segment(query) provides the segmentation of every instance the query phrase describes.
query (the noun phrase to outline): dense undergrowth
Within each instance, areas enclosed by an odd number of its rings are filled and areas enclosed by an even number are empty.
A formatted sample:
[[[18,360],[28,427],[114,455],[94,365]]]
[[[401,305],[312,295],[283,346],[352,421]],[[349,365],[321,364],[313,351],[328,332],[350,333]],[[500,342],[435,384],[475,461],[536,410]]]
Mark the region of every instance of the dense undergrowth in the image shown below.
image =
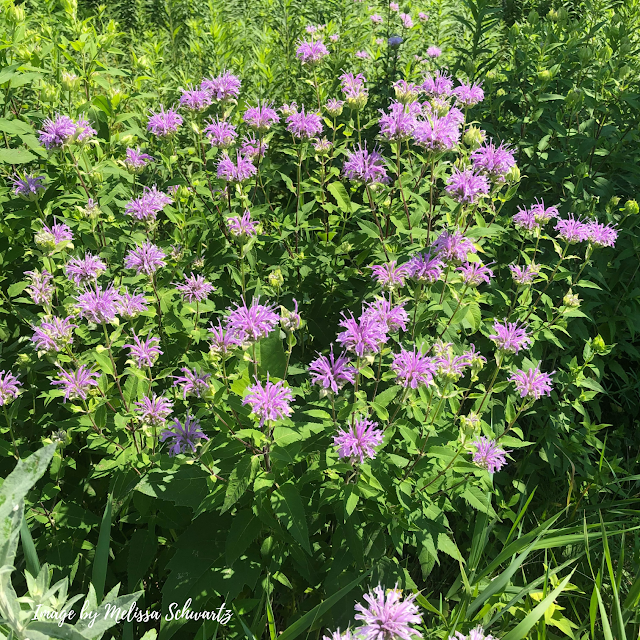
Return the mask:
[[[15,5],[5,0],[2,6],[0,249],[0,398],[4,412],[1,471],[5,478],[20,459],[33,455],[2,485],[3,565],[15,565],[14,588],[31,599],[12,601],[8,570],[2,572],[0,609],[6,637],[98,637],[93,630],[22,626],[39,602],[61,611],[66,597],[47,593],[45,585],[64,578],[97,609],[126,591],[117,603],[166,614],[174,601],[201,610],[233,609],[226,623],[126,622],[100,631],[122,638],[217,637],[320,637],[355,624],[353,604],[378,585],[415,594],[422,622],[413,624],[425,639],[473,634],[478,625],[497,638],[637,638],[640,591],[639,366],[640,295],[637,187],[640,123],[638,2],[459,1],[398,4],[347,0],[195,2],[177,0],[98,3],[46,0]]]

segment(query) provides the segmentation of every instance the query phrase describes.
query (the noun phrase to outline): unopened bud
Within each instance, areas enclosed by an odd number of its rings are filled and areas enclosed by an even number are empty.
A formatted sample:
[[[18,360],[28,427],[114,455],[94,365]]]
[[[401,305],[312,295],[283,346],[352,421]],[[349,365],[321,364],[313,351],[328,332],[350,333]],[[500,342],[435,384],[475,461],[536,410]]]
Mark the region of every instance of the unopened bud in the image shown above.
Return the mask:
[[[627,215],[636,215],[640,212],[640,207],[636,200],[629,200],[625,203],[624,210]]]
[[[485,132],[479,128],[475,126],[470,126],[465,132],[463,138],[464,143],[472,150],[479,148],[484,142],[486,138]]]
[[[599,334],[592,340],[592,347],[594,351],[599,354],[604,352],[606,349],[606,344],[603,338]]]
[[[284,283],[284,279],[281,270],[278,268],[269,273],[268,278],[268,285],[275,289],[279,289]]]
[[[573,293],[571,289],[564,295],[563,301],[563,306],[570,308],[578,308],[582,300],[578,296],[578,295]]]
[[[505,178],[508,183],[514,184],[519,182],[521,177],[521,173],[517,165],[513,165],[506,174]]]

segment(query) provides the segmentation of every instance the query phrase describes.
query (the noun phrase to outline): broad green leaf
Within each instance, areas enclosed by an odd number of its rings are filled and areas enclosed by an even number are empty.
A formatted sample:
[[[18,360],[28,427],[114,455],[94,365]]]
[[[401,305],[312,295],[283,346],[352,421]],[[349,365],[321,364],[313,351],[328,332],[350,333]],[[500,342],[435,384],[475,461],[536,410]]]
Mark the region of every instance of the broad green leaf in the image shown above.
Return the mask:
[[[254,478],[260,465],[259,460],[257,456],[244,456],[233,469],[229,481],[225,495],[225,499],[220,513],[224,513],[232,507],[242,496]]]
[[[0,149],[0,162],[11,164],[21,164],[30,162],[36,159],[35,155],[25,149]]]
[[[311,556],[311,549],[304,507],[298,491],[293,483],[290,481],[280,486],[281,487],[272,494],[271,500],[275,515],[307,553]]]
[[[241,556],[260,533],[261,528],[259,522],[250,510],[246,509],[238,512],[233,518],[225,546],[225,554],[227,565],[232,566],[236,559]]]

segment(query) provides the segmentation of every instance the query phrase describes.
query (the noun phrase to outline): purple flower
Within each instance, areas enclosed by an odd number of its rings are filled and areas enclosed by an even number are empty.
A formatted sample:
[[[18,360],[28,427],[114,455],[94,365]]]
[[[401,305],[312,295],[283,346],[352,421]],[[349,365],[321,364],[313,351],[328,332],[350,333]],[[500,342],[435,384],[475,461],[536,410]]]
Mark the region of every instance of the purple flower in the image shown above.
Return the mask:
[[[575,219],[572,213],[567,219],[559,219],[555,227],[559,237],[568,243],[577,243],[589,239],[589,225],[585,223],[580,219]]]
[[[355,75],[350,73],[346,73],[340,76],[341,87],[347,103],[350,108],[355,109],[360,109],[366,104],[368,97],[368,93],[365,86],[366,79],[362,73]]]
[[[402,79],[395,82],[393,86],[397,100],[403,104],[409,104],[415,101],[421,91],[421,88],[413,83],[408,83],[406,80]]]
[[[552,388],[552,383],[551,376],[556,372],[554,371],[549,374],[540,371],[539,364],[527,371],[521,370],[517,370],[511,374],[509,379],[514,382],[518,392],[520,393],[521,398],[531,398],[538,399],[543,395],[550,395]]]
[[[361,50],[360,51],[356,51],[355,56],[357,58],[367,60],[365,59],[370,59],[370,55],[367,51]]]
[[[473,455],[473,462],[480,467],[487,470],[492,474],[500,470],[506,463],[506,455],[507,451],[500,448],[495,441],[489,439],[481,435],[479,439],[471,444],[476,447],[477,451]]]
[[[309,370],[312,384],[317,384],[336,393],[347,383],[353,384],[355,380],[355,370],[350,361],[343,352],[336,358],[333,352],[333,344],[329,356],[329,357],[321,355],[310,363]]]
[[[418,17],[421,22],[427,22],[429,18],[428,14],[427,14],[423,12],[419,12]]]
[[[433,59],[437,58],[441,56],[442,52],[440,48],[436,46],[430,46],[429,48],[428,46],[426,53],[428,57]]]
[[[226,320],[227,327],[234,333],[236,337],[244,342],[255,342],[269,335],[276,327],[279,321],[279,317],[273,310],[273,306],[269,305],[267,306],[259,304],[259,298],[254,298],[250,307],[247,307],[246,300],[236,304],[236,308],[232,310]]]
[[[425,93],[431,97],[447,97],[453,94],[453,81],[449,76],[439,71],[437,71],[434,76],[427,76],[422,84],[422,88]],[[431,57],[435,57],[429,54],[429,48],[426,53]]]
[[[502,144],[497,147],[491,142],[482,146],[472,152],[470,158],[474,168],[478,173],[485,174],[494,182],[501,183],[505,181],[506,176],[510,169],[516,165],[512,151]]]
[[[276,112],[272,107],[272,103],[266,103],[262,105],[259,104],[255,107],[249,107],[243,115],[243,120],[252,128],[260,132],[263,132],[269,130],[273,124],[278,123],[280,119]]]
[[[544,224],[553,218],[557,218],[559,214],[558,209],[554,206],[546,208],[542,199],[531,206],[531,210],[534,215],[536,221],[540,224]]]
[[[287,118],[287,129],[294,137],[310,139],[317,136],[321,133],[323,128],[321,115],[313,113],[305,113],[303,105],[300,110]]]
[[[4,406],[8,404],[18,396],[19,388],[23,384],[9,371],[2,370],[0,373],[0,406]]]
[[[411,278],[419,282],[432,284],[438,280],[442,274],[444,264],[439,254],[432,256],[430,252],[422,254],[417,254],[412,257],[408,263],[408,266]]]
[[[132,332],[134,344],[124,344],[123,346],[130,349],[130,357],[135,361],[138,368],[140,369],[147,367],[151,368],[155,363],[159,355],[163,354],[159,347],[160,342],[160,338],[149,335],[143,343],[134,331]]]
[[[524,267],[516,265],[509,265],[513,280],[518,284],[528,284],[533,281],[534,277],[538,275],[540,267],[532,263]]]
[[[76,141],[79,143],[83,143],[88,140],[92,137],[97,134],[97,130],[93,129],[89,121],[84,114],[82,115],[76,124]]]
[[[466,108],[473,107],[484,99],[484,92],[479,84],[469,84],[471,85],[462,84],[455,88],[452,93],[455,95],[457,103]]]
[[[453,150],[459,142],[460,138],[460,127],[456,119],[449,114],[443,117],[439,117],[435,115],[428,117],[426,120],[418,121],[413,132],[413,138],[416,144],[430,151],[440,153],[449,150]]]
[[[395,372],[399,383],[408,388],[409,387],[415,389],[420,385],[430,385],[436,372],[436,367],[434,359],[426,356],[414,347],[413,351],[408,351],[402,348],[399,354],[393,354],[393,361],[390,368]]]
[[[190,450],[196,452],[196,444],[201,440],[210,440],[201,430],[199,421],[192,416],[188,415],[185,421],[184,425],[176,418],[169,428],[161,434],[160,442],[165,443],[168,439],[172,444],[168,451],[170,457],[174,457],[182,453],[185,454]]]
[[[119,295],[115,304],[116,312],[125,319],[130,319],[134,318],[139,314],[147,310],[148,308],[144,294],[130,294],[126,288],[124,294]]]
[[[42,230],[35,234],[35,242],[44,249],[51,252],[64,243],[64,245],[73,241],[73,235],[69,226],[64,223],[53,223],[50,227],[44,223]]]
[[[40,143],[48,150],[61,148],[65,144],[71,141],[76,133],[76,124],[69,116],[57,114],[53,120],[49,118],[45,119],[42,124],[43,129],[38,131]]]
[[[255,237],[257,233],[258,222],[252,220],[250,211],[246,210],[241,218],[238,216],[234,216],[227,219],[227,224],[232,235],[236,237],[246,238],[249,237]]]
[[[241,82],[239,78],[228,71],[224,71],[221,75],[211,79],[204,79],[201,84],[201,89],[209,93],[212,99],[219,101],[225,101],[237,98],[240,92]]]
[[[45,269],[41,272],[36,270],[32,271],[27,271],[24,275],[29,277],[31,281],[29,286],[26,288],[34,303],[48,307],[51,303],[53,294],[55,288],[52,283],[52,275]]]
[[[96,284],[94,289],[88,288],[76,298],[76,307],[80,316],[95,324],[99,324],[111,322],[115,319],[118,311],[118,305],[121,298],[117,290],[111,284],[103,291],[101,287]]]
[[[154,392],[151,398],[144,396],[141,402],[135,402],[136,410],[140,415],[142,423],[156,428],[165,424],[167,418],[173,410],[173,403],[168,399],[163,396],[157,396]]]
[[[313,40],[300,42],[296,52],[296,56],[302,64],[315,64],[322,60],[325,56],[329,55],[329,51],[321,40]]]
[[[399,17],[405,29],[410,29],[414,26],[410,15],[405,13],[401,13],[400,12]]]
[[[142,197],[127,202],[125,209],[125,213],[141,221],[155,220],[157,215],[164,207],[173,202],[173,198],[157,189],[156,185],[150,188],[145,187]]]
[[[613,226],[601,224],[596,221],[587,223],[587,238],[595,245],[601,247],[614,247],[618,235],[618,231]]]
[[[389,5],[389,7],[390,11],[394,12],[398,12],[399,10],[399,4],[395,2],[391,2]]]
[[[295,100],[289,104],[284,103],[280,109],[280,112],[287,117],[298,112],[298,106]]]
[[[244,156],[251,159],[258,157],[263,158],[269,146],[266,142],[260,140],[252,136],[244,136],[240,149],[240,153]]]
[[[451,197],[460,203],[467,203],[472,204],[476,202],[480,196],[489,194],[489,184],[487,178],[483,175],[478,175],[470,168],[461,171],[455,166],[454,171],[448,180],[446,190]]]
[[[335,632],[331,632],[331,636],[324,635],[322,640],[355,640],[355,637],[348,628],[343,634],[339,628]]]
[[[370,17],[371,22],[375,24],[381,24],[384,22],[383,17],[378,14],[372,14]]]
[[[236,336],[233,331],[223,328],[221,323],[219,320],[217,327],[211,324],[209,329],[211,344],[210,350],[213,354],[220,355],[226,355],[236,347],[242,344],[242,340],[237,337]]]
[[[195,299],[196,301],[201,302],[207,298],[215,289],[211,284],[200,275],[194,275],[192,272],[190,277],[185,276],[185,284],[176,284],[176,289],[182,293],[184,299],[191,302]]]
[[[187,90],[183,90],[179,100],[180,106],[190,111],[202,111],[211,105],[212,101],[211,93],[201,88],[199,89],[194,89],[191,87]]]
[[[339,429],[337,435],[333,436],[334,444],[338,449],[338,454],[339,458],[348,458],[359,459],[361,464],[364,463],[366,458],[374,459],[376,454],[374,447],[378,446],[382,443],[384,435],[382,431],[376,428],[379,424],[363,418],[355,421],[354,427],[349,427],[345,430]]]
[[[183,399],[186,399],[187,395],[193,396],[197,398],[203,397],[209,390],[208,380],[211,376],[211,374],[196,371],[197,369],[191,370],[188,368],[184,367],[179,370],[185,375],[181,376],[174,376],[174,386],[182,385]]]
[[[448,261],[462,261],[466,260],[468,254],[478,252],[472,241],[465,237],[459,230],[455,230],[452,234],[445,230],[433,244],[433,248],[440,259]]]
[[[125,164],[128,170],[132,173],[140,173],[146,166],[149,162],[153,162],[155,160],[152,156],[142,152],[139,146],[135,149],[131,148],[126,148],[126,155]]]
[[[166,138],[174,135],[183,122],[182,116],[172,109],[165,111],[161,104],[159,112],[150,111],[151,115],[148,120],[147,129],[160,138]]]
[[[281,305],[280,327],[286,332],[290,333],[297,330],[301,327],[302,320],[298,310],[298,304],[297,299],[293,298],[294,307],[293,311],[290,311]]]
[[[524,229],[531,231],[540,226],[539,222],[536,219],[534,211],[532,210],[523,209],[519,207],[518,212],[513,216],[513,220],[514,224],[517,228]]]
[[[338,324],[346,330],[338,334],[337,341],[344,346],[347,350],[355,352],[357,356],[362,357],[367,354],[375,353],[379,352],[381,345],[387,342],[388,338],[386,331],[386,325],[382,325],[379,321],[371,316],[367,316],[363,314],[359,320],[355,319],[351,313],[349,318],[342,312],[342,320]]]
[[[81,364],[77,370],[68,372],[60,367],[59,378],[50,383],[54,385],[62,385],[64,388],[64,403],[68,400],[78,399],[86,400],[88,392],[92,386],[98,387],[97,379],[100,378],[100,374],[92,371]]]
[[[438,374],[444,377],[455,381],[464,374],[464,368],[472,365],[468,355],[464,354],[460,356],[456,356],[448,347],[443,353],[436,358],[436,362]]]
[[[405,278],[409,277],[411,273],[410,263],[406,263],[398,266],[395,260],[388,263],[380,265],[371,265],[371,270],[378,283],[382,288],[391,290],[404,285]]]
[[[125,258],[125,267],[129,269],[135,269],[138,274],[142,272],[148,275],[152,275],[159,268],[165,266],[164,258],[166,257],[163,251],[155,245],[147,241],[142,245],[135,248],[129,251]]]
[[[344,163],[343,168],[343,175],[354,182],[360,182],[369,185],[377,183],[381,183],[386,184],[389,180],[386,170],[383,163],[383,158],[376,148],[370,152],[367,148],[365,142],[364,146],[358,145],[358,150],[347,151],[347,159]]]
[[[264,425],[265,421],[271,421],[275,422],[291,415],[293,411],[289,405],[293,398],[291,390],[284,386],[285,382],[281,380],[275,383],[269,382],[269,374],[267,374],[267,381],[264,386],[256,377],[256,384],[247,388],[248,393],[243,399],[242,404],[251,406],[253,414],[260,419],[260,428]]]
[[[77,258],[72,258],[65,267],[65,272],[69,280],[73,281],[77,285],[85,284],[97,279],[98,276],[106,270],[106,266],[100,258],[92,255],[91,253],[86,253],[83,259]]]
[[[204,130],[205,135],[209,138],[211,145],[220,148],[225,149],[229,147],[233,144],[237,137],[236,127],[228,122],[219,120],[217,117],[215,120],[211,120]]]
[[[71,323],[71,317],[67,318],[61,318],[53,316],[44,318],[38,327],[33,327],[34,333],[31,339],[38,352],[57,353],[62,350],[67,346],[73,343],[73,328],[78,326]]]
[[[46,190],[45,183],[45,176],[36,176],[29,174],[25,174],[22,178],[17,175],[12,179],[13,185],[13,193],[18,196],[28,201],[36,201],[40,196],[40,192]]]
[[[456,269],[461,272],[465,283],[470,286],[478,286],[483,282],[488,283],[493,276],[493,271],[481,262],[468,262],[460,266]]]
[[[237,151],[237,164],[234,163],[226,152],[224,152],[218,164],[217,171],[217,177],[229,182],[242,182],[246,180],[257,173],[257,169],[250,160]]]
[[[485,636],[484,631],[482,626],[477,626],[469,632],[468,637],[456,631],[454,636],[450,636],[448,640],[499,640],[491,634]]]
[[[401,592],[397,588],[390,590],[385,594],[385,590],[379,585],[371,593],[363,595],[368,607],[358,603],[354,607],[359,613],[355,616],[355,620],[360,620],[364,623],[358,630],[359,637],[363,640],[389,640],[394,639],[411,640],[413,636],[421,637],[420,633],[410,625],[422,623],[418,608],[414,603],[416,595],[412,594],[403,600]]]
[[[385,298],[381,298],[372,303],[368,303],[363,310],[362,318],[370,318],[386,328],[386,332],[394,333],[400,330],[406,331],[406,325],[409,320],[408,316],[404,308],[403,304],[393,307],[391,305],[391,301]]]
[[[411,107],[407,108],[400,102],[393,102],[389,108],[389,112],[387,115],[383,110],[379,110],[382,114],[379,120],[381,135],[388,141],[392,141],[397,142],[408,139],[412,134],[416,125],[416,121],[415,114],[411,112]]]
[[[489,336],[499,350],[512,353],[517,353],[522,349],[530,346],[531,340],[525,328],[520,326],[517,322],[501,324],[495,320],[494,325],[495,334]]]

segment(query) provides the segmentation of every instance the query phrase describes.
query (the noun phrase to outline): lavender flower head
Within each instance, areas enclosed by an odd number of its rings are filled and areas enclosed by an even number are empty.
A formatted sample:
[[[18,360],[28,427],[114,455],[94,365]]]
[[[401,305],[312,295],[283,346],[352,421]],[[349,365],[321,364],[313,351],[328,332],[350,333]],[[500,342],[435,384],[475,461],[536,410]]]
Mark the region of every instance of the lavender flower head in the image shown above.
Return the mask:
[[[482,282],[489,283],[493,275],[493,271],[481,262],[467,262],[456,269],[462,273],[463,280],[468,286],[475,287],[479,286]]]
[[[156,160],[150,155],[142,152],[139,146],[135,149],[131,148],[127,148],[126,151],[125,165],[129,172],[137,174],[141,173],[147,165],[147,164]]]
[[[427,22],[429,18],[429,15],[424,12],[419,12],[418,17],[421,22]]]
[[[109,323],[115,320],[118,311],[118,307],[121,298],[117,290],[111,284],[104,290],[99,286],[95,284],[95,289],[91,288],[87,288],[77,297],[75,306],[78,311],[78,315],[96,324]]]
[[[517,322],[510,323],[506,321],[503,325],[495,320],[494,325],[495,334],[489,335],[489,338],[495,343],[498,350],[510,353],[517,353],[522,349],[530,346],[531,340],[525,328],[520,326]]]
[[[466,353],[457,357],[449,347],[443,353],[436,358],[437,372],[441,376],[450,382],[456,382],[464,373],[465,368],[471,366],[470,358]]]
[[[417,595],[413,594],[403,600],[401,592],[397,588],[388,590],[386,594],[382,587],[378,586],[371,593],[363,595],[368,607],[358,603],[354,607],[359,613],[355,615],[355,620],[360,620],[364,623],[358,630],[358,636],[364,640],[389,640],[393,639],[410,640],[414,637],[421,637],[420,633],[410,625],[422,623],[418,608],[414,602]]]
[[[300,110],[287,118],[287,129],[294,137],[308,139],[319,136],[323,128],[321,115],[313,113],[305,113],[303,105]]]
[[[414,25],[412,19],[410,15],[405,13],[401,13],[400,12],[399,17],[403,25],[404,30],[405,29],[411,29]]]
[[[125,258],[125,267],[129,269],[135,269],[138,274],[143,273],[150,276],[159,268],[165,266],[164,258],[166,257],[164,252],[157,246],[147,241],[141,245],[129,251]]]
[[[611,225],[607,225],[601,224],[596,221],[587,223],[587,237],[593,244],[599,247],[614,247],[619,232]]]
[[[537,223],[544,224],[550,220],[558,217],[559,213],[557,207],[553,206],[545,207],[544,200],[536,200],[536,204],[532,205],[531,210]]]
[[[258,172],[252,161],[238,152],[236,156],[236,164],[231,160],[228,154],[224,152],[218,164],[217,171],[217,177],[228,182],[236,183],[240,183],[248,179]]]
[[[256,377],[256,384],[252,385],[247,388],[248,393],[243,399],[242,404],[251,406],[252,414],[260,419],[260,428],[264,425],[265,421],[275,422],[291,415],[293,411],[289,405],[293,398],[291,390],[284,386],[285,382],[281,380],[275,383],[269,382],[269,375],[267,375],[267,381],[264,386]]]
[[[170,427],[161,434],[160,441],[163,443],[167,441],[171,441],[171,445],[168,451],[170,457],[174,457],[178,455],[196,451],[196,446],[200,440],[209,440],[209,438],[202,432],[199,421],[192,416],[188,415],[185,421],[184,425],[176,418]]]
[[[54,385],[62,385],[64,392],[64,401],[77,399],[86,400],[91,387],[98,387],[97,379],[100,378],[100,374],[92,371],[81,364],[77,370],[69,372],[61,368],[59,371],[59,378],[50,383]]]
[[[125,207],[125,213],[141,221],[155,220],[158,213],[164,209],[164,207],[173,202],[173,198],[157,189],[156,185],[150,188],[145,187],[143,195],[128,202]]]
[[[350,361],[343,352],[336,358],[333,352],[333,346],[332,344],[329,357],[321,355],[310,363],[309,368],[311,383],[321,386],[325,391],[330,389],[333,393],[337,393],[347,382],[353,384],[355,380],[355,370]]]
[[[434,76],[426,76],[422,85],[423,90],[429,97],[447,97],[452,95],[453,89],[453,82],[451,78],[443,72],[437,71]],[[429,50],[427,50],[427,55],[429,55]]]
[[[260,132],[264,132],[270,129],[272,125],[278,123],[280,119],[276,112],[272,107],[272,103],[266,103],[261,105],[259,104],[255,107],[249,107],[243,115],[243,120],[252,128]]]
[[[235,309],[231,311],[226,320],[226,324],[228,328],[237,338],[246,343],[253,343],[269,335],[276,327],[279,321],[279,317],[274,311],[271,305],[266,306],[259,304],[259,298],[254,298],[250,307],[247,307],[246,302],[237,303]]]
[[[160,338],[148,335],[144,343],[134,332],[132,332],[134,344],[124,344],[123,346],[130,349],[130,356],[135,362],[139,369],[146,367],[152,368],[158,358],[164,352],[159,349]]]
[[[53,150],[61,148],[65,144],[70,143],[76,133],[77,126],[69,116],[57,114],[54,119],[46,118],[42,124],[43,129],[38,131],[40,144],[49,150]]]
[[[370,55],[367,51],[363,50],[359,50],[361,51],[356,51],[355,56],[357,58],[367,60],[365,59],[370,59]]]
[[[329,51],[321,40],[313,40],[300,42],[296,52],[296,56],[302,65],[309,64],[316,64],[329,54]]]
[[[438,153],[455,149],[459,142],[461,134],[459,125],[456,119],[449,113],[442,117],[432,115],[423,120],[417,122],[412,135],[416,144],[430,151]]]
[[[253,160],[254,158],[258,157],[263,158],[269,146],[267,143],[256,138],[253,136],[245,136],[240,147],[240,153],[244,156]]]
[[[225,149],[233,145],[237,137],[236,127],[228,122],[226,121],[220,121],[217,117],[215,120],[211,120],[204,130],[205,135],[209,138],[211,145],[221,149]]]
[[[176,289],[182,293],[184,299],[190,302],[196,301],[201,302],[207,298],[215,289],[211,284],[200,275],[195,275],[192,273],[188,278],[185,274],[185,283],[181,284],[176,284]]]
[[[372,265],[370,268],[379,285],[384,289],[392,290],[404,286],[405,278],[409,277],[411,273],[411,266],[407,263],[397,266],[397,262],[393,260],[388,263],[380,265]]]
[[[449,640],[498,640],[496,637],[490,634],[485,636],[483,627],[477,626],[469,632],[468,636],[463,635],[459,632],[455,632],[454,636],[449,636]]]
[[[157,396],[154,392],[151,398],[144,396],[140,402],[135,402],[136,410],[140,417],[141,422],[146,425],[156,428],[164,425],[168,416],[170,415],[173,409],[173,403],[168,399],[163,396]]]
[[[183,91],[180,97],[179,102],[180,106],[190,111],[194,111],[195,112],[204,110],[212,104],[212,97],[210,93],[202,88],[196,90],[189,86],[189,89]]]
[[[415,114],[411,112],[410,104],[407,108],[402,102],[394,102],[390,105],[388,114],[381,110],[381,116],[379,120],[380,129],[382,137],[391,142],[399,142],[408,139],[412,134],[416,125],[416,121]]]
[[[324,635],[322,640],[355,640],[355,637],[348,628],[343,634],[339,628],[334,632],[330,632],[330,635]]]
[[[210,334],[209,338],[211,341],[210,352],[214,355],[226,355],[238,346],[242,344],[242,340],[237,337],[234,332],[228,329],[224,329],[220,321],[216,327],[212,323],[208,331]]]
[[[448,261],[464,261],[469,253],[477,254],[477,250],[473,242],[464,236],[459,230],[455,230],[452,234],[445,230],[433,244],[433,248],[439,258]]]
[[[294,309],[291,311],[282,306],[280,308],[281,312],[280,319],[280,326],[286,333],[290,333],[299,329],[302,323],[301,317],[298,311],[298,302],[294,297],[292,300],[294,304]]]
[[[515,226],[520,229],[523,229],[527,231],[532,231],[540,227],[540,224],[536,218],[534,211],[519,207],[518,211],[512,218]]]
[[[165,111],[162,104],[160,109],[157,113],[151,110],[147,125],[147,129],[160,138],[167,138],[172,136],[177,133],[178,128],[182,125],[183,121],[182,116],[172,109]]]
[[[45,183],[45,176],[36,176],[29,174],[25,174],[23,178],[17,175],[12,179],[13,185],[13,193],[27,201],[36,201],[46,189]]]
[[[460,203],[474,204],[481,196],[489,194],[489,183],[486,176],[477,174],[470,168],[461,171],[455,166],[454,170],[447,183],[446,192],[455,200]]]
[[[349,73],[344,73],[340,78],[341,84],[341,88],[348,106],[352,109],[362,109],[365,105],[368,99],[368,92],[365,86],[366,78],[360,73],[356,75]]]
[[[53,294],[55,288],[52,282],[52,275],[45,269],[41,272],[36,270],[25,272],[25,276],[29,277],[31,283],[26,288],[34,303],[48,307],[51,303]]]
[[[377,319],[363,314],[359,320],[355,319],[351,313],[349,318],[342,312],[342,320],[338,324],[346,330],[338,334],[337,341],[346,349],[354,352],[357,356],[362,357],[369,354],[374,354],[379,352],[382,344],[386,343],[388,339],[386,331],[386,325],[382,325]]]
[[[73,282],[78,286],[89,283],[96,280],[100,274],[106,271],[106,266],[100,258],[88,252],[82,259],[78,258],[72,258],[65,267],[65,271],[67,278]]]
[[[444,264],[439,254],[432,256],[430,252],[415,254],[408,263],[410,277],[420,283],[425,283],[432,284],[438,280],[442,275]]]
[[[69,345],[73,343],[73,328],[78,326],[71,323],[71,317],[66,318],[52,317],[45,317],[37,327],[33,326],[34,333],[31,339],[37,351],[51,354],[59,352]]]
[[[381,24],[385,21],[384,20],[382,16],[376,13],[370,16],[370,19],[373,24],[377,24],[377,25]]]
[[[380,183],[385,184],[389,182],[389,179],[384,164],[382,155],[375,149],[371,151],[368,150],[365,142],[364,146],[358,145],[358,150],[347,151],[347,159],[344,163],[343,168],[343,175],[353,181],[371,185]]]
[[[440,57],[442,53],[442,50],[438,47],[433,45],[429,47],[428,46],[426,53],[428,57],[434,59]]]
[[[44,250],[50,253],[56,250],[64,248],[73,241],[73,235],[69,226],[64,223],[58,223],[54,222],[51,226],[44,224],[42,230],[36,233],[34,239],[36,244]]]
[[[484,98],[484,92],[479,84],[474,84],[466,85],[464,83],[452,90],[458,104],[465,108],[470,108],[481,102]]]
[[[502,143],[497,148],[493,143],[489,143],[482,146],[472,152],[470,158],[474,168],[478,173],[485,174],[494,182],[498,183],[502,183],[506,180],[506,176],[510,169],[516,165],[513,152]]]
[[[93,128],[88,120],[84,114],[79,119],[76,124],[76,133],[75,140],[81,144],[85,142],[97,134],[97,131]]]
[[[184,400],[188,396],[192,396],[198,398],[204,397],[208,393],[209,389],[208,379],[211,377],[211,374],[200,372],[196,369],[192,370],[186,367],[179,369],[185,375],[181,376],[174,376],[174,386],[181,385]]]
[[[517,390],[522,398],[528,397],[529,398],[539,399],[543,395],[550,395],[552,388],[552,380],[551,376],[555,373],[555,371],[548,374],[540,371],[539,364],[527,371],[521,370],[517,370],[511,374],[509,379],[514,382]]]
[[[126,288],[124,294],[119,294],[115,305],[116,313],[126,319],[132,319],[148,309],[148,307],[144,294],[131,294]]]
[[[253,220],[252,220],[250,211],[246,210],[241,218],[238,216],[234,216],[227,219],[227,224],[232,235],[236,237],[243,238],[256,237],[259,223]]]
[[[402,348],[399,354],[393,354],[393,361],[391,365],[391,370],[395,372],[399,383],[405,387],[415,389],[420,385],[428,385],[432,383],[435,374],[437,370],[434,358],[427,357],[414,347],[413,351],[409,351]]]
[[[515,283],[521,285],[533,282],[534,277],[538,275],[540,269],[539,265],[532,263],[525,267],[517,265],[509,265],[512,277]]]
[[[406,331],[406,325],[409,319],[402,303],[392,308],[390,299],[382,298],[370,303],[366,304],[361,317],[374,320],[390,333],[394,333],[400,330]]]
[[[567,219],[558,219],[555,228],[560,238],[566,242],[572,244],[581,242],[587,240],[589,237],[589,225],[585,223],[579,218],[575,219],[572,213]]]
[[[214,78],[202,80],[201,89],[209,93],[212,99],[221,102],[229,101],[238,97],[240,92],[241,82],[239,78],[230,72],[225,70],[222,74]]]
[[[506,455],[509,451],[504,450],[499,447],[496,442],[481,435],[475,442],[471,443],[477,449],[472,458],[474,463],[480,467],[487,470],[492,474],[500,470],[506,463]]]
[[[364,418],[356,419],[354,426],[350,426],[345,429],[339,429],[337,435],[333,436],[334,444],[338,449],[338,455],[340,459],[344,458],[359,459],[360,463],[364,463],[367,458],[371,459],[375,458],[376,452],[374,448],[382,443],[384,435],[382,431],[376,428],[379,424]]]
[[[393,86],[397,100],[406,105],[414,102],[417,98],[421,91],[421,88],[413,83],[408,83],[406,80],[402,79],[395,82]]]
[[[0,373],[0,406],[6,406],[16,398],[19,393],[19,388],[23,384],[9,371],[2,370]]]

